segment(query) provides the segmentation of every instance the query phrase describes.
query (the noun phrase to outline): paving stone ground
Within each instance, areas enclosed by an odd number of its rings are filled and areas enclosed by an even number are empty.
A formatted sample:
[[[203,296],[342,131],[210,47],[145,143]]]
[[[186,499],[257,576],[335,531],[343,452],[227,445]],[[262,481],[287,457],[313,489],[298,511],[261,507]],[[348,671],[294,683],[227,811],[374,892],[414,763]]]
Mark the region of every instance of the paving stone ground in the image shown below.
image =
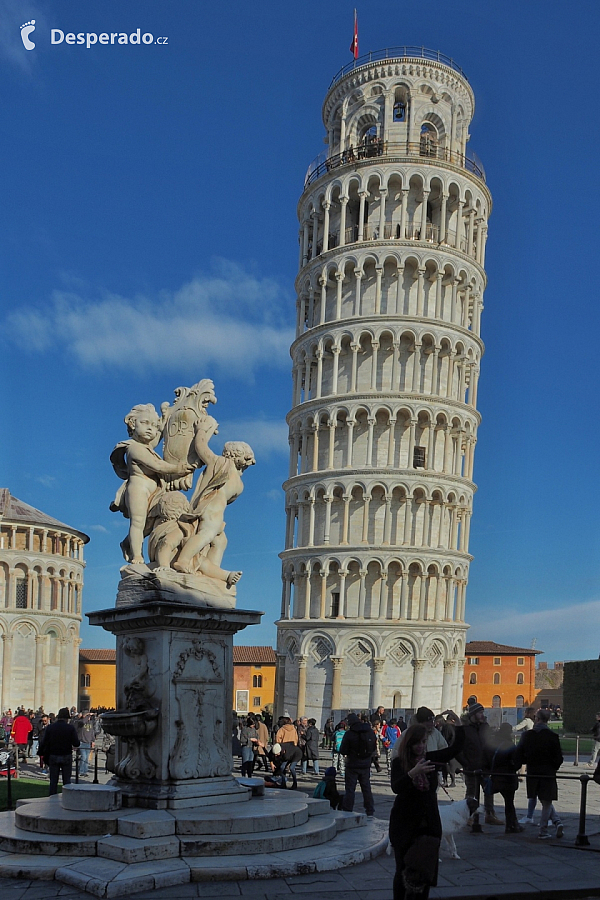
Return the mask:
[[[485,900],[563,898],[576,897],[583,898],[600,897],[600,786],[589,782],[586,829],[591,845],[589,849],[575,848],[575,838],[578,831],[580,787],[578,776],[592,770],[566,762],[560,773],[573,776],[573,780],[559,782],[559,799],[557,807],[565,824],[565,833],[563,839],[544,842],[537,840],[538,828],[527,825],[524,834],[505,836],[503,826],[484,826],[484,834],[473,834],[467,829],[455,836],[460,860],[452,860],[442,854],[438,884],[430,893],[430,900],[460,900],[464,898]],[[191,898],[216,898],[223,900],[246,897],[250,900],[283,900],[295,896],[310,896],[311,900],[392,900],[392,883],[395,866],[393,856],[384,855],[372,861],[338,871],[276,879],[187,884],[134,894],[135,900],[185,900]],[[90,900],[91,895],[55,881],[35,881],[1,878],[0,883],[0,900]],[[385,772],[372,778],[377,818],[387,821],[394,799]],[[311,775],[299,780],[299,787],[311,795],[318,778]],[[524,782],[515,796],[518,813],[524,812],[526,805]],[[448,794],[457,801],[465,795],[461,780]],[[450,801],[440,790],[440,804]],[[355,809],[362,809],[360,790]],[[502,813],[502,799],[498,798],[497,812]]]

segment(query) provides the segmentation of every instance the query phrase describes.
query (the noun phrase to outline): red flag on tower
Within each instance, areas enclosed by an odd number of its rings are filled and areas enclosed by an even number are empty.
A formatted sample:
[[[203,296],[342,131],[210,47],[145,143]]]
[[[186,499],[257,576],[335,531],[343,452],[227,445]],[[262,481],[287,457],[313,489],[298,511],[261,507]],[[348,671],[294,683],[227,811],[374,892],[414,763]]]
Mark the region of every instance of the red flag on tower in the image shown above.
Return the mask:
[[[356,60],[359,55],[358,34],[357,11],[358,10],[354,9],[354,29],[353,38],[352,42],[350,46],[350,51],[353,55]]]

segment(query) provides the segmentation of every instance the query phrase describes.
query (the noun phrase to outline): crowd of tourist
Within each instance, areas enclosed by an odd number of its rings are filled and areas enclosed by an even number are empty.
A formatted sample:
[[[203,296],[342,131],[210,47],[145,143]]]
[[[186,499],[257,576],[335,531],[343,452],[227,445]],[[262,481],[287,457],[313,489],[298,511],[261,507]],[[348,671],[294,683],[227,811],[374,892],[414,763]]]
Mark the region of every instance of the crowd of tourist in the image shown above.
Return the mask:
[[[56,793],[57,779],[60,771],[64,784],[70,783],[72,776],[72,750],[77,749],[76,763],[79,777],[85,778],[89,776],[90,755],[99,742],[105,752],[112,741],[102,730],[100,714],[103,710],[79,712],[74,707],[48,713],[41,707],[35,710],[18,707],[13,714],[11,709],[5,710],[0,719],[0,752],[5,751],[5,765],[10,765],[7,749],[15,747],[15,762],[37,766],[40,775],[47,775],[50,780],[50,793]],[[64,731],[64,723],[70,725],[69,736],[76,738],[68,748],[64,740],[56,740],[56,736]],[[59,763],[54,760],[55,755],[64,757]],[[2,767],[0,762],[0,775]]]
[[[552,710],[528,708],[521,722],[513,728],[508,722],[494,729],[487,723],[484,707],[472,697],[461,716],[449,709],[437,715],[426,707],[419,707],[407,725],[403,718],[387,717],[382,705],[372,713],[350,714],[338,722],[329,717],[320,733],[314,719],[281,717],[276,723],[251,715],[244,721],[234,719],[234,749],[238,740],[243,776],[260,770],[268,787],[297,789],[299,773],[320,776],[319,755],[331,754],[331,763],[314,789],[313,796],[326,799],[334,809],[353,811],[356,791],[360,787],[366,815],[373,818],[375,810],[370,771],[382,774],[384,767],[396,797],[390,819],[390,839],[396,859],[393,900],[426,899],[437,878],[439,848],[442,833],[437,798],[439,790],[455,784],[458,773],[462,775],[471,824],[479,825],[479,807],[483,801],[483,825],[503,826],[507,834],[520,834],[528,824],[533,826],[536,803],[540,801],[539,840],[562,836],[564,827],[554,804],[558,796],[556,773],[563,761],[558,735],[548,728]],[[519,820],[515,809],[515,795],[526,766],[527,814]],[[504,805],[504,819],[496,810],[494,801],[497,796]],[[593,735],[600,737],[600,712]]]

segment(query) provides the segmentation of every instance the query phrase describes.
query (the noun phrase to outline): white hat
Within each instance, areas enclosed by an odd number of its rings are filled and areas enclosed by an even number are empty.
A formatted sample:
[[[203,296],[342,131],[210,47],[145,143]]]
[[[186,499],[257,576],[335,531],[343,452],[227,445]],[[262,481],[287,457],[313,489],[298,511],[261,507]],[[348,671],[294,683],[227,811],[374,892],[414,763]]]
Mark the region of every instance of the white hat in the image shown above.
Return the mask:
[[[275,755],[277,755],[281,753],[281,745],[280,743],[276,743],[272,745],[272,750]]]

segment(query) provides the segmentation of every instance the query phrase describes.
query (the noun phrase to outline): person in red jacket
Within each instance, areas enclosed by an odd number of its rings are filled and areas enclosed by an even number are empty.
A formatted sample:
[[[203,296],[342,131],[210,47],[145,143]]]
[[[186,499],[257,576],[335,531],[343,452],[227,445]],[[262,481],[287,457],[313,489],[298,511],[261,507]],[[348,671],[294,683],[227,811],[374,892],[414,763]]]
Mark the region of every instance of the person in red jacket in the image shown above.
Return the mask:
[[[19,756],[22,760],[26,760],[27,756],[28,733],[32,730],[32,725],[29,718],[21,708],[18,713],[13,722],[11,730],[11,736],[17,746]]]

